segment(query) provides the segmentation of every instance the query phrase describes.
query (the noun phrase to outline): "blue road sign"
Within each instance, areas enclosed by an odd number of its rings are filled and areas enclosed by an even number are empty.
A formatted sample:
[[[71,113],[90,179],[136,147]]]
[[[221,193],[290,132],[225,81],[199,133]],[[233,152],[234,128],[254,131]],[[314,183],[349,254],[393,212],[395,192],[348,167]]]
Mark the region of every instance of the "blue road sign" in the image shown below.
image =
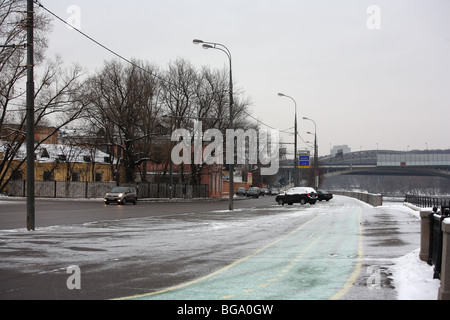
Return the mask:
[[[299,158],[299,168],[310,168],[310,156],[308,155],[300,155]]]

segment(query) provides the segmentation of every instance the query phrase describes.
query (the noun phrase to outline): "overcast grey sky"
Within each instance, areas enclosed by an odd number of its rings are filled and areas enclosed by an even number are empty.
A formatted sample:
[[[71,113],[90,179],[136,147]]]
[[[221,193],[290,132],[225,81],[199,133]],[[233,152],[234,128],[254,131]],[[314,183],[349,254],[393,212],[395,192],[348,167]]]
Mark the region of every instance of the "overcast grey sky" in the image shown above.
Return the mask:
[[[125,57],[142,59],[163,67],[177,58],[185,58],[197,67],[228,68],[228,58],[218,50],[206,50],[192,44],[193,39],[222,43],[228,47],[233,57],[233,79],[252,101],[252,114],[266,124],[281,130],[293,127],[294,105],[291,100],[276,96],[281,92],[294,98],[298,106],[298,129],[303,140],[313,141],[314,137],[305,133],[314,130],[314,123],[301,119],[304,115],[317,123],[320,156],[329,154],[330,146],[346,144],[354,151],[376,149],[410,150],[415,149],[450,149],[450,0],[199,0],[129,1],[41,0],[43,5],[65,20],[79,24],[82,31]],[[50,37],[49,55],[61,54],[66,63],[77,62],[91,72],[101,68],[104,61],[116,57],[55,20],[54,29]],[[294,136],[282,135],[283,141],[292,142]],[[299,150],[307,147],[300,139]]]

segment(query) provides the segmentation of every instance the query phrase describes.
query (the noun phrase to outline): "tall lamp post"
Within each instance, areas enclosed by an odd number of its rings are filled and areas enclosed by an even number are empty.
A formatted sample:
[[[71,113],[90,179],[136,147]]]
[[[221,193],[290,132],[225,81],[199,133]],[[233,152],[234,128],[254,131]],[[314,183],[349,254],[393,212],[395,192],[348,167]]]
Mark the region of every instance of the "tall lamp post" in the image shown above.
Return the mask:
[[[227,47],[221,44],[212,42],[208,42],[194,38],[193,43],[197,45],[202,44],[203,49],[216,49],[221,51],[225,53],[229,60],[229,101],[230,99],[229,113],[230,117],[229,122],[229,129],[233,129],[233,93],[232,70],[232,58],[231,53]],[[234,181],[234,154],[233,156],[233,161],[227,165],[229,165],[229,211],[233,210]]]
[[[297,127],[297,105],[295,99],[289,96],[282,93],[278,93],[278,96],[283,97],[289,98],[290,99],[294,102],[295,108],[294,128],[294,137],[295,135],[294,144],[294,187],[298,187],[299,185],[298,172],[298,168],[297,149],[297,138],[298,134]]]
[[[308,120],[313,122],[315,127],[314,136],[314,180],[315,188],[318,189],[319,185],[318,176],[319,178],[318,169],[318,154],[317,135],[317,127],[315,121],[306,117],[303,117],[304,120]],[[311,132],[307,132],[308,134],[312,134]]]
[[[34,183],[35,178],[34,171],[34,156],[35,158],[34,149],[34,103],[35,105],[34,96],[35,92],[34,81],[34,4],[32,0],[27,0],[27,21],[26,25],[27,33],[27,71],[26,94],[26,138],[27,160],[27,231],[35,231],[35,190]]]
[[[35,94],[34,79],[34,4],[33,0],[27,0],[26,4],[27,8],[26,12],[27,16],[25,25],[27,37],[25,45],[0,45],[1,48],[9,48],[14,49],[20,46],[22,46],[27,49],[27,63],[26,67],[27,71],[26,92],[26,152],[27,156],[26,167],[26,189],[27,193],[26,200],[27,207],[26,218],[26,226],[28,231],[35,231],[35,191],[34,156],[34,121],[35,117],[34,112],[35,103],[34,94]],[[9,51],[0,56],[0,61],[7,58]]]

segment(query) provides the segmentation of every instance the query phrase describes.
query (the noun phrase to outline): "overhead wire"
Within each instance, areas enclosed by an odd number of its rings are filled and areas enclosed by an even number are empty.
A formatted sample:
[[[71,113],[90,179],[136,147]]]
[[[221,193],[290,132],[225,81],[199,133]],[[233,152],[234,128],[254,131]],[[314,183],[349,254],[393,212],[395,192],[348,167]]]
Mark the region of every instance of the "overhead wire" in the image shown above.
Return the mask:
[[[109,48],[101,43],[80,30],[63,19],[40,3],[40,1],[36,0],[34,0],[35,4],[36,4],[41,8],[54,17],[82,35],[99,46],[106,50],[120,59],[141,70],[151,74],[154,77],[162,81],[172,84],[166,80],[154,74],[130,60],[126,58],[120,54]]]

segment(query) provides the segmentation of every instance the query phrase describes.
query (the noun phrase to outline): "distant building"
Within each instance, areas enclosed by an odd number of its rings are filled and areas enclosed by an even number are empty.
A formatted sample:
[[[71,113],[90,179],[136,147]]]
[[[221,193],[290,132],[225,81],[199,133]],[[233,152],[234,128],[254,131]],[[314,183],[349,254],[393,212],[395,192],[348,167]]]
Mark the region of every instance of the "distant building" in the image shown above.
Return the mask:
[[[279,157],[280,161],[288,159],[286,158],[287,150],[284,146],[283,148],[279,148]]]
[[[114,181],[110,163],[111,159],[109,155],[97,149],[57,144],[43,144],[35,150],[35,181]],[[11,175],[13,180],[26,180],[26,162],[22,161],[26,158],[26,148],[23,144],[16,154],[14,159],[5,176],[6,178]],[[2,156],[7,145],[4,143],[0,143],[0,160],[2,160]]]
[[[331,156],[334,157],[342,157],[344,154],[351,153],[351,148],[346,145],[337,145],[339,146],[334,146],[331,150]]]
[[[297,151],[297,155],[310,155],[311,153],[311,151],[307,149],[300,149]]]
[[[81,129],[59,129],[52,127],[35,127],[35,142],[46,141],[35,148],[34,171],[35,181],[105,182],[120,181],[122,177],[126,175],[122,151],[116,145],[110,150],[105,150],[105,144],[101,144],[103,132],[92,133]],[[219,198],[223,196],[223,164],[204,164],[196,167],[187,164],[179,165],[173,165],[165,157],[170,154],[170,136],[166,127],[159,125],[155,131],[161,135],[155,136],[148,157],[141,162],[134,173],[136,182],[206,185],[210,197]],[[14,180],[26,180],[26,161],[27,153],[23,129],[16,125],[5,125],[0,128],[0,164],[8,164],[0,168],[0,177],[3,181]],[[12,157],[8,156],[12,144],[19,140],[21,144]],[[106,151],[112,151],[109,155]],[[192,170],[196,170],[194,175]]]
[[[0,126],[0,141],[7,141],[14,142],[19,141],[25,138],[26,126],[23,126],[15,124],[4,124]],[[53,144],[58,143],[58,129],[54,127],[42,126],[35,126],[34,131],[34,141],[36,142],[44,140],[43,144]]]

